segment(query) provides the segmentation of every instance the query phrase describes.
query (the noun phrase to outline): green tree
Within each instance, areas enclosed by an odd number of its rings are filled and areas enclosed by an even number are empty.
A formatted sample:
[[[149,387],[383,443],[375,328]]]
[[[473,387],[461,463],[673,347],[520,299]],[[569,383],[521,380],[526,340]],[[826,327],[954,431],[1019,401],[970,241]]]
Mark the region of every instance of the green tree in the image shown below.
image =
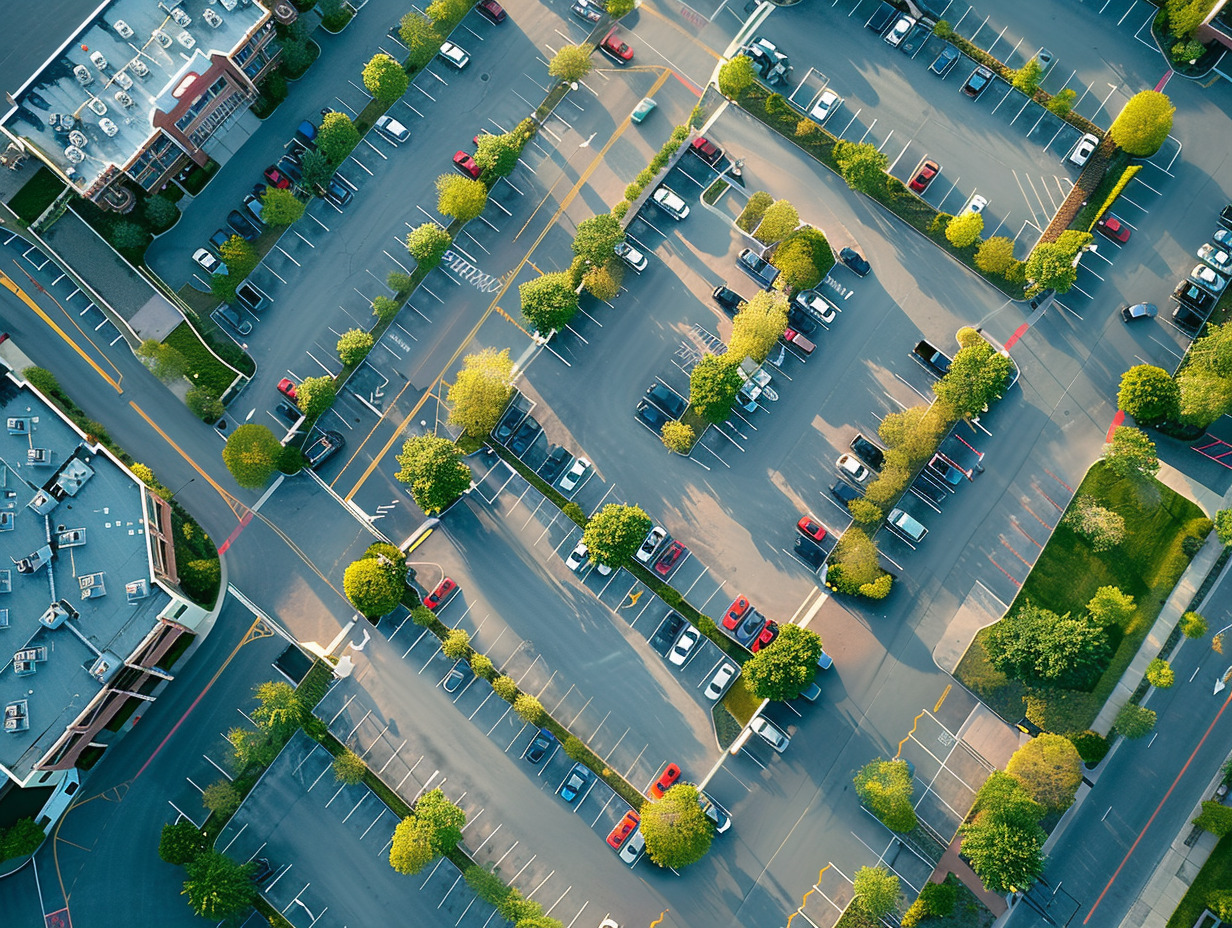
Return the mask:
[[[401,874],[411,875],[418,873],[437,856],[432,840],[430,829],[421,823],[413,813],[401,820],[397,826],[390,847],[389,860],[391,867]]]
[[[1066,737],[1045,732],[1030,740],[1016,750],[1007,764],[1006,772],[1017,780],[1034,800],[1047,809],[1059,812],[1071,807],[1082,779],[1082,761],[1074,744]]]
[[[724,357],[706,354],[694,367],[690,375],[690,405],[698,415],[712,423],[720,424],[730,416],[733,403],[743,383],[735,367]]]
[[[572,246],[573,253],[593,265],[604,265],[615,256],[615,247],[624,241],[625,233],[618,220],[609,213],[601,213],[579,222]]]
[[[344,332],[339,338],[336,347],[339,357],[343,364],[349,366],[357,366],[368,354],[374,343],[374,337],[369,333],[357,327]]]
[[[380,322],[386,323],[391,321],[401,309],[401,305],[395,300],[391,298],[383,296],[377,296],[372,303],[372,309],[373,315],[377,316]]]
[[[856,143],[840,140],[834,145],[833,156],[839,168],[840,173],[851,189],[870,194],[878,192],[885,188],[887,176],[885,172],[889,162],[888,156],[882,153],[871,143]]]
[[[906,761],[877,759],[865,765],[855,777],[854,783],[857,794],[861,800],[880,821],[893,831],[904,833],[913,830],[917,823],[913,802],[913,788],[912,775]]]
[[[619,293],[623,267],[622,263],[613,260],[602,266],[592,266],[585,273],[582,280],[584,289],[597,299],[609,301],[615,298]]]
[[[744,55],[738,55],[720,66],[718,76],[718,86],[721,93],[727,97],[734,99],[743,95],[754,83],[756,79],[756,74],[750,59]]]
[[[214,422],[223,415],[225,408],[218,397],[213,393],[211,387],[199,386],[190,387],[186,394],[185,400],[186,404],[191,411],[205,422],[210,423]]]
[[[465,812],[447,798],[441,790],[437,788],[423,794],[414,806],[414,815],[427,829],[434,849],[439,853],[455,847],[461,839],[466,820]]]
[[[368,619],[374,621],[392,611],[400,602],[403,582],[375,558],[366,557],[352,562],[344,572],[344,592],[353,607]]]
[[[144,249],[149,241],[149,235],[139,224],[125,220],[115,220],[110,227],[109,239],[114,246],[119,249]]]
[[[994,771],[977,792],[972,808],[973,814],[984,814],[989,818],[1000,820],[1022,829],[1027,829],[1037,824],[1045,814],[1045,808],[1035,801],[1016,778],[1003,771]]]
[[[609,503],[589,520],[584,530],[583,539],[590,553],[591,558],[600,564],[617,567],[629,560],[640,546],[653,524],[650,518],[639,506]]]
[[[443,215],[452,217],[464,222],[469,222],[482,214],[486,205],[488,193],[487,188],[481,181],[455,174],[444,174],[437,177],[436,186],[438,194],[438,211]]]
[[[436,268],[452,244],[452,238],[448,231],[433,222],[425,222],[408,233],[406,242],[409,253],[425,271]]]
[[[519,690],[516,682],[510,677],[506,675],[499,675],[492,683],[493,689],[496,694],[507,702],[513,702],[519,696]]]
[[[522,315],[542,334],[565,328],[576,313],[578,306],[577,294],[567,273],[558,272],[544,274],[519,286]]]
[[[550,75],[566,82],[573,82],[581,80],[589,73],[592,67],[589,47],[582,45],[566,45],[556,52],[548,66],[548,71]]]
[[[223,818],[227,818],[237,810],[242,801],[242,796],[232,782],[225,779],[221,779],[209,785],[202,792],[202,803],[207,809]]]
[[[1003,236],[995,236],[983,241],[975,256],[975,264],[981,271],[1003,275],[1015,264],[1014,251],[1014,244],[1012,240]]]
[[[470,657],[470,666],[474,674],[478,677],[485,679],[490,679],[495,672],[495,666],[491,659],[483,654],[476,652]]]
[[[403,296],[409,294],[413,289],[414,284],[412,275],[399,271],[390,271],[387,275],[387,286],[396,294]]]
[[[952,219],[946,226],[945,235],[950,244],[958,248],[964,248],[972,245],[979,241],[984,225],[982,213],[966,213]]]
[[[409,85],[409,78],[401,64],[387,54],[377,52],[365,66],[362,73],[363,84],[376,101],[388,107],[402,97]]]
[[[1083,494],[1074,498],[1061,523],[1088,540],[1094,552],[1108,551],[1120,544],[1125,538],[1126,530],[1124,518],[1114,511],[1100,505],[1090,496]]]
[[[1189,639],[1198,639],[1204,637],[1209,629],[1207,621],[1200,613],[1188,611],[1181,616],[1180,627],[1185,637]]]
[[[1056,115],[1063,117],[1070,112],[1077,97],[1077,91],[1071,88],[1064,88],[1056,94],[1045,104],[1047,109]]]
[[[1113,726],[1116,731],[1124,737],[1131,740],[1135,740],[1144,736],[1154,729],[1157,714],[1152,710],[1138,705],[1131,702],[1124,705],[1118,713]]]
[[[183,377],[189,368],[188,362],[181,352],[170,346],[153,339],[147,339],[142,342],[135,353],[142,359],[157,378],[165,382],[175,381]]]
[[[1073,255],[1068,254],[1055,243],[1041,242],[1033,249],[1026,262],[1024,270],[1027,278],[1032,283],[1027,291],[1027,295],[1035,295],[1046,289],[1051,289],[1061,293],[1067,292],[1073,285],[1076,280],[1077,270],[1073,265]]]
[[[1191,362],[1176,376],[1180,393],[1179,406],[1179,418],[1185,423],[1205,428],[1232,409],[1232,378],[1214,374],[1193,364],[1191,351]]]
[[[956,416],[967,417],[978,414],[994,401],[1002,396],[1013,369],[1013,362],[981,339],[981,342],[961,349],[957,352],[947,374],[932,385],[937,396],[948,405]]]
[[[470,865],[464,872],[464,878],[467,884],[482,901],[497,907],[505,898],[509,892],[509,888],[499,876],[482,866],[478,865]]]
[[[179,217],[179,210],[177,205],[165,196],[153,196],[147,200],[145,208],[145,216],[150,225],[156,230],[160,231],[171,227]]]
[[[1104,627],[1116,626],[1125,626],[1136,611],[1135,598],[1131,595],[1126,594],[1117,587],[1112,585],[1099,587],[1087,606],[1089,615],[1096,623]]]
[[[508,176],[514,169],[518,163],[525,140],[521,134],[514,132],[499,134],[480,134],[474,158],[478,166],[484,171],[485,175],[494,179]]]
[[[689,425],[683,422],[674,420],[666,423],[663,428],[661,437],[664,445],[670,450],[679,454],[688,455],[696,439],[694,429]]]
[[[186,818],[173,823],[164,824],[161,833],[158,852],[161,860],[174,865],[184,865],[193,861],[208,849],[209,841],[204,832]]]
[[[306,35],[294,34],[287,34],[281,40],[280,45],[282,50],[281,63],[286,74],[295,78],[304,73],[314,60],[314,56]],[[263,87],[267,92],[269,87]],[[298,20],[295,26],[300,25]]]
[[[356,785],[362,782],[367,771],[367,765],[360,756],[348,748],[344,748],[341,753],[335,756],[332,766],[335,778],[338,782],[348,785]]]
[[[1147,364],[1139,364],[1130,368],[1122,375],[1117,399],[1118,407],[1142,424],[1153,424],[1175,418],[1179,404],[1179,390],[1175,382],[1163,368]]]
[[[880,567],[878,553],[867,533],[858,528],[849,528],[842,536],[832,552],[826,581],[840,592],[851,594],[862,594],[866,587],[881,582],[881,578],[890,576]]]
[[[267,186],[261,197],[262,207],[262,218],[268,225],[276,227],[283,227],[291,225],[300,219],[305,211],[307,205],[296,196],[292,190]]]
[[[470,634],[463,629],[456,628],[449,630],[441,644],[441,650],[447,657],[455,661],[467,657],[470,652]]]
[[[970,861],[972,868],[987,888],[999,893],[1028,888],[1042,872],[1044,863],[1042,848],[1045,836],[1040,826],[1021,828],[995,818],[979,815],[971,822],[961,826],[962,841],[961,853]]]
[[[496,425],[513,392],[513,364],[507,348],[499,352],[492,348],[486,348],[479,352],[465,356],[462,367],[448,391],[447,400],[450,408],[449,423],[462,427],[467,435],[477,438],[488,434]]]
[[[766,210],[754,234],[755,238],[763,244],[770,245],[781,241],[797,228],[800,223],[799,214],[793,205],[785,199],[780,199],[773,202]]]
[[[462,19],[471,7],[469,0],[433,0],[427,7],[426,12],[430,19],[439,26],[446,27],[452,26]]]
[[[438,513],[455,500],[470,486],[472,472],[462,459],[462,451],[450,440],[428,434],[407,439],[397,459],[401,469],[395,475],[397,480],[410,486],[413,498],[425,513],[430,515]]]
[[[751,358],[759,364],[764,362],[786,329],[788,308],[786,296],[776,291],[761,291],[743,304],[734,318],[728,355],[735,359]]]
[[[751,234],[760,222],[766,210],[774,201],[772,196],[765,191],[756,191],[749,198],[741,212],[736,218],[735,223],[742,231]]]
[[[332,111],[324,115],[316,140],[316,147],[332,165],[339,165],[359,143],[360,135],[348,114]]]
[[[443,39],[430,19],[419,13],[412,11],[403,16],[399,31],[400,37],[409,50],[407,62],[409,67],[414,70],[420,70],[436,56]]]
[[[992,665],[1006,675],[1027,682],[1037,681],[1053,686],[1070,689],[1085,689],[1103,671],[1111,652],[1106,631],[1087,619],[1061,615],[1025,602],[988,630],[985,647]]]
[[[854,897],[867,914],[875,919],[881,919],[896,909],[900,895],[899,878],[882,867],[870,867],[864,866],[857,870],[852,881]]]
[[[301,726],[309,716],[309,712],[295,688],[285,681],[268,681],[254,687],[254,694],[258,702],[252,716],[254,721],[261,727],[274,734],[281,735],[288,734]]]
[[[1107,465],[1113,472],[1123,477],[1150,478],[1157,473],[1160,465],[1156,453],[1155,445],[1147,435],[1139,429],[1126,426],[1118,426],[1113,433],[1112,441],[1104,446],[1104,458]]]
[[[280,746],[274,744],[269,733],[264,729],[236,728],[230,730],[226,737],[232,748],[232,763],[238,773],[251,766],[264,767],[269,765],[277,755]]]
[[[305,152],[302,157],[302,186],[319,194],[323,192],[325,187],[335,172],[335,167],[323,153],[314,149]]]
[[[267,426],[254,423],[247,423],[237,427],[228,438],[222,452],[223,461],[232,476],[241,487],[252,489],[263,487],[277,468],[282,449],[278,440]]]
[[[678,869],[700,860],[708,851],[714,835],[714,825],[700,807],[698,789],[690,784],[678,783],[667,790],[662,799],[642,805],[640,829],[646,843],[645,850],[650,859],[660,866]]]
[[[317,417],[329,409],[335,399],[337,388],[334,379],[326,374],[322,376],[305,378],[297,387],[296,403],[309,419]]]
[[[1040,83],[1042,76],[1042,69],[1038,60],[1033,57],[1021,68],[1014,71],[1013,83],[1014,87],[1028,96],[1033,96]]]
[[[182,895],[186,895],[190,906],[198,916],[217,921],[239,914],[250,906],[256,894],[249,868],[236,862],[224,854],[212,850],[205,852],[186,865],[187,879],[183,885]]]
[[[817,662],[822,650],[822,642],[817,633],[794,624],[783,624],[777,638],[767,647],[761,648],[743,667],[745,684],[758,699],[787,700],[796,698],[812,683],[817,672]]]
[[[1166,95],[1153,89],[1136,93],[1124,106],[1109,129],[1109,134],[1115,143],[1131,155],[1138,157],[1149,157],[1157,152],[1171,131],[1175,109]]]
[[[1160,689],[1170,688],[1175,682],[1175,673],[1167,660],[1160,658],[1155,658],[1148,665],[1145,676],[1149,683],[1153,686]]]
[[[1232,832],[1232,807],[1225,806],[1217,801],[1207,800],[1202,803],[1202,813],[1193,820],[1192,824],[1221,838]]]
[[[614,19],[619,19],[631,12],[635,7],[635,0],[607,0],[606,9],[609,15]]]
[[[828,242],[820,231],[810,226],[804,226],[791,233],[775,250],[770,262],[782,271],[782,280],[796,289],[810,289],[816,286],[834,265],[834,258]]]
[[[227,266],[229,276],[238,283],[248,276],[256,267],[260,260],[254,247],[237,235],[233,235],[219,247],[220,258]]]

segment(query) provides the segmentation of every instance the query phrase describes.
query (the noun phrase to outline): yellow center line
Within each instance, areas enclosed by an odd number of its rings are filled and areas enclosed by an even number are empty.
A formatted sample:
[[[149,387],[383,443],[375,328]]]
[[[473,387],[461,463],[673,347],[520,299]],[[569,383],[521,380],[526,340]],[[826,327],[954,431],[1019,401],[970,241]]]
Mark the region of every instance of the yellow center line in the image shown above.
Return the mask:
[[[946,698],[947,698],[952,688],[952,684],[947,684],[944,689],[940,697],[934,707],[933,712],[939,711]]]
[[[42,321],[62,338],[84,360],[94,369],[96,373],[114,388],[118,394],[123,392],[118,382],[109,375],[27,294],[10,278],[0,271],[0,283],[26,304]],[[98,351],[98,347],[91,341],[90,344]]]
[[[492,313],[498,309],[498,305],[534,252],[601,163],[609,150],[623,134],[631,123],[630,116],[626,116],[608,141],[582,173],[573,187],[562,199],[555,213],[515,268],[507,276],[504,283],[478,321],[462,341],[420,399],[367,467],[359,479],[343,499],[349,503],[417,415],[432,393],[437,384],[443,379]],[[650,93],[657,91],[672,73],[666,70],[656,82]],[[391,410],[411,384],[409,380],[390,403]],[[375,425],[356,450],[356,456],[376,430]]]
[[[214,488],[232,510],[235,515],[240,516],[242,510],[249,508],[223,488],[206,472],[196,463],[190,455],[186,452],[134,402],[130,401],[129,406],[174,449],[210,486]]]

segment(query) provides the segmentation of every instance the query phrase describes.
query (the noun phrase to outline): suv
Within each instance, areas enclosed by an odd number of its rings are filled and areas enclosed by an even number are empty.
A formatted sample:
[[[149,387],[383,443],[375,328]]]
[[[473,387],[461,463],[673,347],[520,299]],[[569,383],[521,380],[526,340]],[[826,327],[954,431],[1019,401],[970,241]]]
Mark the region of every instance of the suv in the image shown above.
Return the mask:
[[[690,146],[692,152],[708,164],[713,165],[719,161],[723,155],[723,150],[712,142],[703,137],[699,136],[693,140]]]
[[[674,219],[680,221],[686,218],[689,214],[689,208],[681,197],[666,186],[661,186],[654,191],[653,198],[656,205]]]
[[[556,742],[555,736],[549,729],[540,728],[526,751],[525,759],[532,764],[539,764],[548,752]]]
[[[764,289],[770,289],[774,284],[780,274],[780,270],[758,255],[750,248],[745,248],[739,253],[738,260],[740,267],[761,284]]]
[[[961,88],[962,93],[973,99],[978,99],[993,80],[993,72],[985,66],[980,65],[975,69]]]
[[[926,340],[922,340],[917,343],[912,353],[917,360],[938,376],[946,376],[952,364],[952,359],[935,346]]]
[[[737,313],[740,306],[744,301],[743,297],[725,286],[717,286],[712,293],[712,298],[724,311],[733,316]]]
[[[345,446],[345,440],[341,433],[332,430],[325,432],[304,451],[304,456],[310,468],[315,469],[331,457],[338,451]]]
[[[255,242],[260,235],[260,229],[237,208],[228,214],[227,223],[232,230],[247,242]]]
[[[684,618],[675,612],[671,612],[664,619],[649,641],[651,648],[662,656],[666,656],[669,649],[676,640],[686,623]]]
[[[1189,281],[1181,281],[1171,294],[1171,298],[1177,302],[1199,313],[1206,313],[1213,307],[1216,301],[1214,296]]]
[[[903,510],[894,508],[887,518],[887,526],[894,531],[912,542],[919,543],[926,535],[928,531],[923,525]]]
[[[749,725],[750,730],[756,733],[779,753],[784,753],[790,742],[790,737],[766,718],[759,716],[751,721]]]
[[[505,20],[507,16],[506,12],[496,0],[479,0],[475,7],[476,11],[491,22],[495,24],[499,24]]]
[[[258,287],[250,281],[245,281],[236,289],[236,296],[244,306],[255,313],[261,311],[269,302],[268,296]]]
[[[874,470],[880,470],[881,466],[884,461],[884,451],[860,433],[857,433],[848,446],[866,463]]]
[[[679,419],[684,413],[687,407],[687,402],[661,383],[654,383],[646,391],[646,397],[673,419]]]
[[[216,316],[228,326],[241,336],[248,336],[252,331],[252,323],[244,319],[230,306],[223,303],[215,312]]]

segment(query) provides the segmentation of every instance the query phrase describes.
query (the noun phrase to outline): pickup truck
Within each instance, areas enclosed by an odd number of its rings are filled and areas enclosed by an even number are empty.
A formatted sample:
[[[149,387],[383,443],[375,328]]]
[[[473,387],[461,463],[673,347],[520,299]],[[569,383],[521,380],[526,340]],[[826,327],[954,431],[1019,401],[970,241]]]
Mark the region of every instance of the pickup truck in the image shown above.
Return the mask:
[[[943,376],[948,373],[953,360],[935,346],[926,340],[922,340],[917,343],[912,353],[917,360],[938,376]]]
[[[780,270],[761,257],[749,247],[739,252],[738,263],[741,268],[758,282],[765,289],[770,289],[774,284],[780,274]]]

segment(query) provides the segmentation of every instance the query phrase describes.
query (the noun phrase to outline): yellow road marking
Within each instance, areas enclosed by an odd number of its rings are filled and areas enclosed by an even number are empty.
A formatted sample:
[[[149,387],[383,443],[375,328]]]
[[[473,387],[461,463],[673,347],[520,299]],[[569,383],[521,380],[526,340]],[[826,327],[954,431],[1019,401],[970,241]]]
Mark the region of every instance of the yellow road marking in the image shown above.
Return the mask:
[[[804,895],[800,907],[789,915],[786,925],[789,928],[795,916],[801,912],[807,903],[808,898],[816,891],[818,891],[818,885],[821,881],[824,874],[833,864],[829,863],[819,871],[818,879],[812,887]]]
[[[934,707],[933,712],[939,711],[952,688],[952,684],[947,684],[940,697]]]
[[[438,383],[443,379],[492,313],[498,309],[498,304],[539,245],[554,226],[556,221],[588,181],[610,149],[630,125],[630,117],[626,116],[608,141],[582,173],[573,187],[563,198],[552,218],[512,272],[508,274],[504,283],[478,321],[458,346],[443,368],[377,455],[372,460],[359,479],[343,499],[348,502],[352,499],[408,427],[412,423]],[[665,71],[650,91],[654,93],[671,74]],[[352,461],[375,432],[375,426],[358,446]],[[411,384],[409,380],[390,404],[391,410]]]
[[[0,271],[0,283],[26,304],[42,321],[62,338],[84,360],[94,369],[96,373],[114,388],[118,394],[122,392],[119,382],[106,373],[50,316],[10,278]],[[98,350],[91,340],[91,346]]]
[[[631,608],[636,605],[643,594],[644,590],[639,590],[629,594],[629,602],[624,608]]]
[[[912,727],[907,736],[905,737],[899,742],[897,751],[893,759],[899,759],[903,745],[909,740],[916,730],[920,718],[927,713],[926,711],[922,711],[915,716]]]
[[[662,923],[666,915],[669,910],[664,910],[659,917],[650,923],[649,928],[654,928]]]
[[[134,402],[130,401],[129,406],[140,415],[189,465],[200,476],[218,493],[237,516],[241,515],[241,510],[246,510],[248,507],[223,488],[206,472],[148,415]]]

